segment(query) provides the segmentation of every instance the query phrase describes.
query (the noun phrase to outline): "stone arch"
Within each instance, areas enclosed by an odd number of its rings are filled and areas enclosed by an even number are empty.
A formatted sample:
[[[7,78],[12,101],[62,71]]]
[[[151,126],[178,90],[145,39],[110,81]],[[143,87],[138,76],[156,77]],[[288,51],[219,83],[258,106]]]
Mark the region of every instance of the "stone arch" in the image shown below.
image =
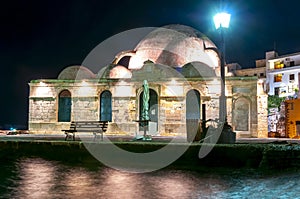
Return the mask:
[[[100,95],[100,121],[112,121],[112,95],[110,91],[108,90],[104,90]]]
[[[233,101],[233,119],[232,123],[234,131],[241,132],[249,132],[250,134],[251,108],[251,100],[250,100],[246,97],[242,96]]]
[[[69,90],[65,89],[61,91],[58,96],[58,122],[70,122],[71,120],[72,101],[71,92]]]

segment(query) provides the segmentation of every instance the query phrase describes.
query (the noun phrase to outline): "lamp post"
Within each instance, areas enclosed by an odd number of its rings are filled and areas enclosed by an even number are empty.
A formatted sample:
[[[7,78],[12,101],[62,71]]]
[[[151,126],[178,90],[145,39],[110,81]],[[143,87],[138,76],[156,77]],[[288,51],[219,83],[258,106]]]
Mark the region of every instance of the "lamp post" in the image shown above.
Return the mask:
[[[221,78],[221,91],[219,107],[219,116],[220,122],[225,122],[226,120],[227,113],[226,109],[226,105],[225,86],[225,46],[224,33],[224,29],[229,27],[230,19],[230,14],[229,14],[225,12],[220,12],[222,13],[217,13],[213,18],[216,29],[220,30],[221,38],[221,47],[219,52],[219,56],[221,60],[220,72]]]

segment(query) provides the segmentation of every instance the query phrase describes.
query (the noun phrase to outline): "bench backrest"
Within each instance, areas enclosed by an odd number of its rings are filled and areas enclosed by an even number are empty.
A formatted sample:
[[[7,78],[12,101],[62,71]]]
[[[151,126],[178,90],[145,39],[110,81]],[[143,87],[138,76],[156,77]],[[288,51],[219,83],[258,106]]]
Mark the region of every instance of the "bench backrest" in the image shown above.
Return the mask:
[[[108,121],[72,121],[70,126],[70,130],[78,130],[76,131],[85,130],[100,130],[100,129],[105,132],[107,129],[108,125]]]

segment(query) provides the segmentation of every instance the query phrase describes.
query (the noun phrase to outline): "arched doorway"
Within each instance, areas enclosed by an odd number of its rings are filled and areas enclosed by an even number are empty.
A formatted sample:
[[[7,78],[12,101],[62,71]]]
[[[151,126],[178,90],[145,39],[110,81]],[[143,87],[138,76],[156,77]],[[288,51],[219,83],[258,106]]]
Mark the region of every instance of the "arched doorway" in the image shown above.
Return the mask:
[[[234,131],[236,131],[244,133],[250,133],[250,101],[244,97],[240,97],[234,102],[233,115],[233,123]]]
[[[58,122],[70,122],[71,120],[71,108],[72,104],[71,99],[71,95],[70,91],[66,90],[64,90],[59,93],[58,106]]]
[[[186,96],[186,121],[187,139],[189,141],[193,141],[196,135],[200,118],[200,92],[194,89],[189,91],[188,92]]]
[[[158,115],[158,96],[156,92],[152,89],[149,89],[149,115],[150,121],[156,124],[155,131],[157,131]],[[143,101],[143,92],[144,92],[143,90],[140,94],[139,99],[139,119],[141,120],[142,113]]]
[[[109,91],[106,90],[102,92],[100,96],[100,121],[112,121],[112,95],[110,91]]]

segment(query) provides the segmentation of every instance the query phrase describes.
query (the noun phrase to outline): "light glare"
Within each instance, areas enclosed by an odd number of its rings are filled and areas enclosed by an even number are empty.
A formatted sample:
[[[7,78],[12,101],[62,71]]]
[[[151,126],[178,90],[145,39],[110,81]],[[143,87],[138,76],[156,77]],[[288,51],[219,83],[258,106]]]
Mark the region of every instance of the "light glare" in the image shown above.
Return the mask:
[[[213,18],[216,29],[219,29],[220,27],[227,28],[229,27],[230,19],[231,15],[225,12],[221,12],[223,13],[219,13],[214,16],[214,18]]]

